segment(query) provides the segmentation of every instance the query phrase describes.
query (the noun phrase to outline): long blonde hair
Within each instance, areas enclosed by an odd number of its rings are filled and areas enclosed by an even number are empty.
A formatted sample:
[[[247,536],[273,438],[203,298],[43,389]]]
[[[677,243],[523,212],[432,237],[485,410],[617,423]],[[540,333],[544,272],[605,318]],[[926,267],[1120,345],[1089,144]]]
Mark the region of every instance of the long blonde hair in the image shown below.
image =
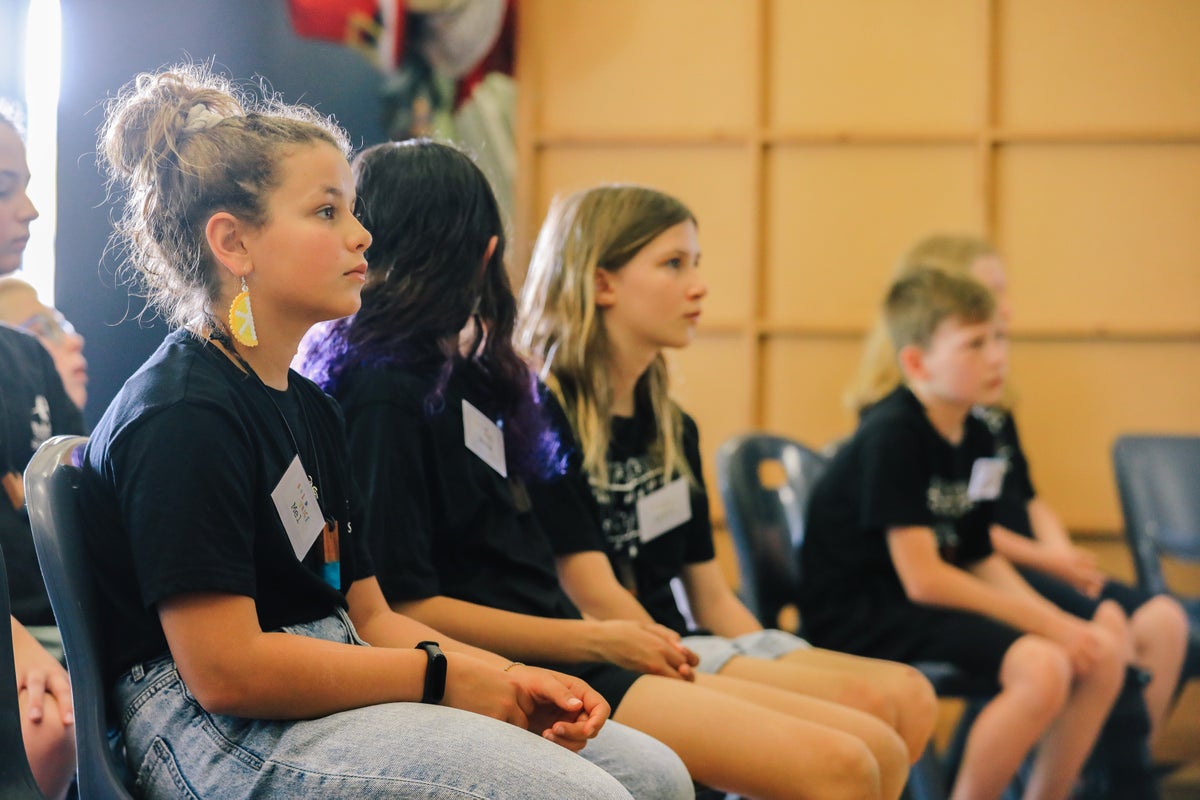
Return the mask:
[[[880,400],[898,386],[902,380],[895,352],[882,312],[865,338],[861,359],[856,376],[844,396],[845,405],[856,415]],[[930,268],[940,270],[952,276],[970,276],[972,268],[979,258],[998,255],[996,250],[986,239],[968,234],[935,234],[922,239],[901,257],[894,271],[893,282],[912,275],[923,269]],[[1012,403],[1006,383],[1003,405],[1008,406]]]
[[[593,484],[608,486],[607,460],[612,418],[611,352],[607,333],[595,301],[596,269],[615,271],[625,266],[640,250],[668,228],[696,218],[682,202],[662,192],[642,186],[610,184],[584,190],[563,198],[556,198],[539,232],[522,292],[516,335],[517,345],[540,370],[542,377],[565,411],[582,449],[583,467]],[[660,352],[635,385],[635,398],[648,404],[655,417],[656,435],[649,452],[663,466],[666,477],[678,474],[693,477],[682,452],[682,413],[670,397],[667,364]]]

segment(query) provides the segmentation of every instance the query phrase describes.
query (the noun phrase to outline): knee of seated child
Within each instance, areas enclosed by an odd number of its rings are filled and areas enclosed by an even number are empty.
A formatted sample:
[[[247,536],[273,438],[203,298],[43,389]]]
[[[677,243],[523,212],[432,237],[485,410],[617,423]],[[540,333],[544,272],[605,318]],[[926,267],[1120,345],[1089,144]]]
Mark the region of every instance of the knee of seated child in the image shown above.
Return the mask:
[[[1098,606],[1092,618],[1094,622],[1110,632],[1115,636],[1123,638],[1128,632],[1129,620],[1121,606],[1112,600],[1103,600]]]
[[[897,700],[884,689],[870,682],[868,678],[855,676],[846,680],[841,690],[839,702],[868,713],[894,728],[898,722],[899,716]]]
[[[819,797],[855,799],[880,797],[882,784],[881,767],[867,744],[856,736],[832,737],[826,741],[820,763],[824,767]]]
[[[57,703],[52,696],[45,696],[43,708],[43,718],[37,722],[29,721],[27,711],[22,707],[22,731],[27,757],[35,772],[39,772],[39,765],[51,766],[74,762],[75,753],[74,727],[63,724]]]
[[[1157,595],[1138,607],[1130,621],[1136,635],[1186,637],[1189,626],[1189,621],[1186,610],[1176,598],[1166,595]]]
[[[898,683],[899,687],[898,698],[901,704],[913,714],[936,714],[938,701],[935,689],[927,677],[919,670],[907,664],[900,664],[901,677]]]
[[[1069,695],[1073,674],[1070,656],[1064,648],[1051,640],[1032,635],[1026,635],[1017,640],[1009,649],[1001,668],[1001,679],[1006,688],[1022,689],[1033,694],[1032,699],[1038,707],[1056,713],[1065,703]]]

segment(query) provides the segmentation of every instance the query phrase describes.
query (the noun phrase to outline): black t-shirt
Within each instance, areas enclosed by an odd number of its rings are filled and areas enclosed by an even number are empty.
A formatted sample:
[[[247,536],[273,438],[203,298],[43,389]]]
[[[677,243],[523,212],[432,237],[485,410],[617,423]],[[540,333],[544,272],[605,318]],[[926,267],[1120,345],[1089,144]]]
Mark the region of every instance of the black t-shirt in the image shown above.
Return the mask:
[[[353,582],[374,573],[360,535],[358,504],[350,474],[343,427],[337,406],[313,384],[292,371],[286,393],[272,390],[234,364],[213,345],[185,331],[175,331],[126,384],[101,419],[85,453],[81,497],[88,526],[85,533],[88,554],[95,566],[106,679],[111,681],[135,664],[165,654],[168,650],[155,605],[177,594],[205,591],[247,596],[255,601],[260,624],[265,631],[321,618],[347,605],[344,594]],[[338,588],[325,583],[325,538],[319,534],[299,559],[272,494],[297,456],[316,490],[317,509],[291,508],[299,496],[291,485],[280,497],[289,512],[336,519],[340,534]]]
[[[18,481],[34,452],[47,439],[55,435],[85,433],[82,414],[66,394],[50,354],[34,336],[0,323],[0,476],[11,475],[9,481]],[[25,506],[17,507],[6,492],[0,490],[0,543],[5,557],[13,615],[25,625],[51,625],[54,619],[37,560]]]
[[[464,401],[491,421],[501,421],[485,376],[474,363],[458,363],[441,395],[427,403],[436,378],[393,368],[359,370],[346,378],[337,394],[346,414],[356,474],[362,475],[369,542],[385,595],[392,602],[441,596],[530,616],[575,620],[581,617],[559,584],[551,546],[531,510],[524,483],[505,478],[466,445]],[[545,665],[583,678],[616,709],[640,674],[607,663]]]
[[[1000,407],[976,407],[972,413],[986,425],[995,439],[997,456],[1005,458],[1008,464],[1002,492],[996,503],[995,522],[1012,531],[1029,538],[1035,538],[1028,512],[1028,504],[1037,494],[1031,479],[1028,462],[1023,451],[1013,415]]]
[[[800,606],[808,634],[819,643],[823,626],[872,625],[910,603],[892,563],[886,533],[893,527],[922,526],[934,529],[942,559],[957,566],[967,566],[991,555],[990,530],[996,502],[971,500],[967,489],[976,459],[995,457],[995,444],[985,424],[970,415],[965,419],[963,441],[953,446],[934,429],[918,399],[905,387],[900,387],[869,410],[851,439],[840,448],[813,489],[808,508],[805,536],[800,555],[802,575]]]
[[[465,445],[463,400],[494,422],[498,417],[477,367],[463,362],[457,366],[435,407],[427,412],[426,400],[436,379],[393,368],[358,370],[345,380],[337,395],[346,416],[355,471],[362,482],[369,544],[384,594],[392,603],[441,595],[517,613],[553,618],[579,618],[579,614],[560,587],[550,546],[530,509],[524,485],[504,477]]]
[[[665,487],[664,470],[648,452],[656,431],[653,412],[640,408],[634,417],[613,419],[608,457],[608,487],[591,482],[583,469],[581,450],[559,405],[550,400],[551,412],[569,452],[565,476],[530,486],[534,508],[558,556],[591,551],[605,551],[619,580],[636,594],[640,602],[656,621],[686,635],[689,631],[685,618],[677,605],[669,583],[689,564],[707,562],[715,557],[708,501],[703,481],[697,426],[690,416],[683,414],[683,453],[697,482],[688,487],[691,518],[647,542],[642,542],[637,511],[638,500]]]

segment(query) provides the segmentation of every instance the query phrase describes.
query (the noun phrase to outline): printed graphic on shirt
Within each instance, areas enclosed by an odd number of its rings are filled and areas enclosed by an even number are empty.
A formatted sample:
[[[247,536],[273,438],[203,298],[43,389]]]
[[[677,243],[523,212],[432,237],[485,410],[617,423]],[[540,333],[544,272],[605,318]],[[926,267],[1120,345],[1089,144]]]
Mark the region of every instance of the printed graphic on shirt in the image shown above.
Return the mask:
[[[1001,437],[1007,417],[1007,413],[1000,409],[988,406],[973,406],[972,415],[984,423],[996,441],[996,457],[1010,461],[1013,454],[1013,447],[1011,442]]]
[[[955,521],[966,515],[973,508],[974,502],[970,499],[967,481],[948,481],[936,475],[931,478],[926,494],[928,510],[941,521],[934,524],[933,528],[941,557],[952,564],[960,542],[959,537],[955,529]]]
[[[623,554],[632,559],[636,558],[641,540],[637,512],[638,500],[664,487],[663,470],[660,466],[653,464],[649,456],[644,455],[620,460],[609,460],[608,465],[608,486],[601,486],[593,481],[591,485],[592,493],[600,509],[601,525],[611,555]]]
[[[31,433],[30,450],[37,450],[43,442],[50,438],[52,431],[52,426],[49,403],[44,395],[39,394],[35,396],[30,416]]]

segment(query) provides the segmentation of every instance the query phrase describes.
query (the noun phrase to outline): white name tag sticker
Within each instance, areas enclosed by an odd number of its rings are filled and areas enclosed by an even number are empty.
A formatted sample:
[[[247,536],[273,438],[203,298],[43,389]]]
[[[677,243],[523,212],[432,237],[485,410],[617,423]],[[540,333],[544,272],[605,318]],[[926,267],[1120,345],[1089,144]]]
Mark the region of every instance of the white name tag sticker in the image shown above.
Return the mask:
[[[462,410],[464,426],[464,438],[466,447],[478,456],[503,477],[507,477],[507,469],[503,433],[497,424],[464,399],[462,403]]]
[[[968,488],[968,498],[973,501],[990,500],[996,499],[1000,494],[1007,466],[1007,460],[1003,458],[979,458],[974,462]]]
[[[636,509],[640,541],[645,544],[690,520],[692,516],[691,499],[687,478],[680,478],[637,500]]]
[[[324,521],[306,472],[296,455],[271,495],[297,558],[303,558],[324,528]]]

